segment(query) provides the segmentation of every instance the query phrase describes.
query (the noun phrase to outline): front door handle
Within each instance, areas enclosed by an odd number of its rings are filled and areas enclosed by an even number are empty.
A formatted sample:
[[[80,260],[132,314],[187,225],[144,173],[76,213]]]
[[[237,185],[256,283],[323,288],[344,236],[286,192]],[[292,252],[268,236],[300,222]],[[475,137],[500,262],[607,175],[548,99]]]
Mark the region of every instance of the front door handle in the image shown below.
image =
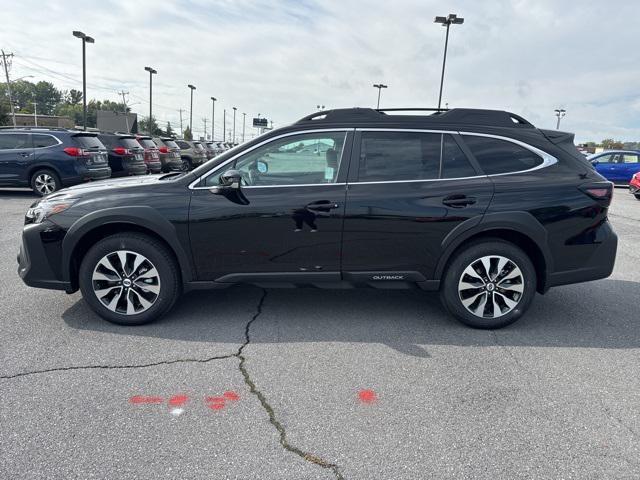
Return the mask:
[[[321,200],[323,201],[318,201],[312,202],[307,205],[307,208],[324,209],[334,209],[339,208],[339,204],[335,202],[333,202],[326,200]]]
[[[463,208],[467,206],[472,205],[476,203],[476,198],[472,197],[468,197],[465,195],[451,195],[444,198],[442,202],[445,205],[454,208]]]
[[[25,158],[28,157],[32,156],[31,155],[31,153],[28,153],[24,152],[19,154],[21,155],[21,156]]]

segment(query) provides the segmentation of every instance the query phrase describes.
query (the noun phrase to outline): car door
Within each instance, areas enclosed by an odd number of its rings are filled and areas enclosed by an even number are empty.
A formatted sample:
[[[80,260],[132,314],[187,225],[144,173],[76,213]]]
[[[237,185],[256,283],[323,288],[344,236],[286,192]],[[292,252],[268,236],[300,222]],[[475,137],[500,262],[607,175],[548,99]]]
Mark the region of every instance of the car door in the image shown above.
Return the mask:
[[[352,134],[345,129],[285,134],[258,144],[223,163],[192,187],[192,198],[190,207],[189,230],[194,262],[200,280],[219,280],[250,281],[255,278],[266,280],[295,278],[331,280],[339,280],[342,227],[345,204],[346,180]],[[242,201],[234,195],[216,193],[220,175],[230,169],[241,171],[243,180],[239,192]]]
[[[607,153],[596,157],[591,160],[597,172],[608,180],[612,180],[615,172],[615,165],[613,162],[615,155],[611,153]]]
[[[620,156],[622,161],[621,165],[620,180],[626,183],[629,183],[636,172],[640,171],[639,155],[634,153],[621,153]]]
[[[20,186],[27,185],[29,181],[27,177],[28,167],[33,158],[33,151],[30,133],[4,133],[0,132],[0,184],[7,186]]]
[[[451,231],[463,222],[474,217],[480,218],[489,205],[493,192],[493,184],[464,153],[455,132],[438,132],[364,129],[355,135],[353,158],[349,174],[347,200],[344,225],[342,266],[344,279],[363,282],[393,280],[420,281],[431,279],[441,252],[443,240]]]

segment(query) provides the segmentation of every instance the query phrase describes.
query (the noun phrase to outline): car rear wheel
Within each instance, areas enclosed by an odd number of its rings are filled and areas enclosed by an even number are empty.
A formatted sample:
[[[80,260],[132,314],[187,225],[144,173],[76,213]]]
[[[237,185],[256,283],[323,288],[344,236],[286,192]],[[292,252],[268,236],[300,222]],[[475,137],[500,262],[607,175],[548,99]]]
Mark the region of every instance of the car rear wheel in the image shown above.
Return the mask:
[[[184,158],[182,159],[183,165],[183,171],[191,171],[193,167],[192,160],[189,158]]]
[[[30,184],[33,191],[40,196],[44,196],[59,190],[62,186],[61,182],[57,174],[51,170],[47,169],[41,169],[33,173],[31,177]]]
[[[530,259],[522,250],[513,244],[497,239],[491,239],[474,243],[458,253],[448,266],[441,290],[441,300],[449,312],[462,322],[474,328],[491,329],[504,327],[518,320],[529,307],[536,291],[536,272]]]
[[[175,260],[165,246],[151,237],[137,233],[123,233],[107,237],[94,245],[87,253],[81,263],[79,274],[79,283],[84,299],[97,314],[110,322],[123,325],[139,325],[156,320],[166,313],[174,304],[180,293],[179,275]]]
[[[640,200],[640,194],[635,194],[635,198],[638,200]]]

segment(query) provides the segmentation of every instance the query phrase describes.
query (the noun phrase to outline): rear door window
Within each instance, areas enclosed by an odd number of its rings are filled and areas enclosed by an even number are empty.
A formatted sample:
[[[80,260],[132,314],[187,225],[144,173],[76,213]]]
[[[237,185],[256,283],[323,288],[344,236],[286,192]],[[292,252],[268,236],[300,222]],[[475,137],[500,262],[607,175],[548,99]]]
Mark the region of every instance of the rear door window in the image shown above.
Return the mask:
[[[51,135],[37,134],[32,134],[32,139],[34,148],[44,148],[60,144],[57,139]]]
[[[488,137],[473,135],[462,135],[464,141],[474,155],[485,174],[491,175],[516,172],[528,170],[542,164],[543,160],[539,155],[521,146],[509,141]]]
[[[29,134],[13,133],[6,134],[0,134],[0,150],[12,150],[27,149],[32,147]]]
[[[363,132],[361,138],[360,158],[358,176],[359,182],[376,181],[395,181],[429,179],[439,179],[440,168],[441,134],[408,132]]]

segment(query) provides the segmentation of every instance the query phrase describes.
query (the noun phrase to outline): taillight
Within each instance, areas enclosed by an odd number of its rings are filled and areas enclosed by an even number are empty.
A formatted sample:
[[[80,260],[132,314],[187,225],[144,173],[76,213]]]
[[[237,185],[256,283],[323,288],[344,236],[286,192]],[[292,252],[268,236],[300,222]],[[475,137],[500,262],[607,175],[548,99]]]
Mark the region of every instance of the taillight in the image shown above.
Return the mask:
[[[607,206],[611,203],[612,198],[613,194],[613,183],[609,182],[594,182],[596,183],[584,184],[579,187],[581,191],[588,195],[590,197],[601,202]]]
[[[74,147],[65,147],[63,151],[67,154],[74,157],[84,156],[85,154],[84,150],[80,148]]]
[[[169,151],[168,147],[164,146],[160,146],[162,147],[159,147],[159,152],[164,153],[164,154],[169,153]]]
[[[130,151],[128,149],[121,147],[115,147],[114,149],[113,147],[113,152],[119,155],[125,155],[130,154]]]

